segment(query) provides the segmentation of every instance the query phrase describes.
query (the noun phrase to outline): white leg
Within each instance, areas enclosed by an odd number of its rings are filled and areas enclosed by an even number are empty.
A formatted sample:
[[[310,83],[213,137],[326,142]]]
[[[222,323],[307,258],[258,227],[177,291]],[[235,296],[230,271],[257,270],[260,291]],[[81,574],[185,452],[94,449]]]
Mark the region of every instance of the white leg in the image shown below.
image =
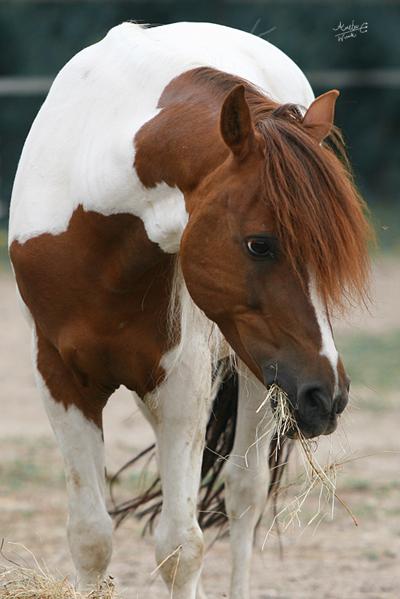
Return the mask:
[[[105,506],[105,479],[104,446],[101,429],[93,422],[85,417],[80,409],[72,404],[66,409],[62,403],[54,399],[41,373],[37,370],[37,383],[44,400],[44,404],[64,460],[69,509],[69,515],[67,527],[70,550],[77,571],[79,587],[85,589],[95,585],[103,579],[111,557],[112,547],[112,523]],[[63,383],[63,393],[70,389],[73,401],[74,381],[70,380],[70,388],[62,362],[58,364],[52,355],[51,370],[54,377]],[[41,357],[42,370],[45,370],[46,358]]]
[[[203,588],[202,582],[200,578],[197,586],[196,599],[207,599],[207,596]]]
[[[195,599],[201,571],[203,555],[203,536],[197,521],[196,512],[206,428],[209,410],[211,378],[211,369],[205,374],[203,364],[201,380],[196,377],[196,360],[204,355],[201,348],[193,343],[193,350],[187,350],[180,360],[179,367],[175,369],[152,397],[146,399],[147,406],[155,416],[153,420],[157,439],[158,457],[163,494],[163,505],[159,523],[156,530],[156,558],[162,575],[170,590],[171,596],[175,599]],[[173,360],[173,352],[169,358]]]
[[[250,574],[255,526],[264,508],[267,494],[269,480],[268,449],[271,433],[265,434],[271,426],[271,415],[265,406],[258,414],[257,409],[265,398],[266,388],[242,365],[239,377],[239,395],[237,425],[232,453],[225,468],[226,505],[230,523],[230,534],[232,565],[230,599],[249,599]]]

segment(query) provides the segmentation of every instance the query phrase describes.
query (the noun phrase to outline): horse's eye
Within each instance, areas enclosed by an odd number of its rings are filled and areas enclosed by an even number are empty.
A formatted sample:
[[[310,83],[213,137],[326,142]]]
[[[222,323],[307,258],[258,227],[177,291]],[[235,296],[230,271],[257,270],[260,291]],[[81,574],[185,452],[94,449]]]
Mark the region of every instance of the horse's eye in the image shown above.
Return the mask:
[[[251,256],[257,258],[275,258],[275,249],[271,243],[269,239],[261,238],[253,238],[247,239],[246,243],[247,249]]]

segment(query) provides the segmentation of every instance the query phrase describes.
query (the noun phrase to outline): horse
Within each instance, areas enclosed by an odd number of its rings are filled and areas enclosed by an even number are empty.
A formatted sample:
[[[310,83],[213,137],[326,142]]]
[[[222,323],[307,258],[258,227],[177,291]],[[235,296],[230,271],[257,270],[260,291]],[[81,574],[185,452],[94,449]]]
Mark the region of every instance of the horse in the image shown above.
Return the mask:
[[[289,407],[300,431],[307,438],[332,432],[348,401],[349,381],[334,342],[330,318],[332,311],[365,297],[368,274],[369,220],[341,151],[340,136],[333,123],[337,90],[331,90],[316,98],[304,74],[282,51],[256,36],[216,24],[180,23],[150,28],[127,22],[111,29],[104,39],[76,54],[59,72],[34,122],[23,149],[14,184],[10,211],[9,244],[19,300],[31,327],[33,363],[38,387],[64,460],[69,510],[67,536],[80,588],[91,588],[105,577],[112,551],[112,522],[106,506],[102,411],[112,393],[122,384],[130,390],[155,433],[163,500],[155,535],[156,557],[160,572],[175,599],[204,598],[200,577],[205,543],[198,521],[197,504],[207,423],[220,415],[212,406],[233,369],[237,380],[237,413],[233,447],[224,468],[227,515],[229,519],[232,557],[231,599],[248,599],[254,528],[264,508],[270,472],[268,466],[268,435],[254,443],[261,416],[258,410],[269,386],[277,383],[287,394]],[[219,405],[229,412],[234,409],[227,396]]]

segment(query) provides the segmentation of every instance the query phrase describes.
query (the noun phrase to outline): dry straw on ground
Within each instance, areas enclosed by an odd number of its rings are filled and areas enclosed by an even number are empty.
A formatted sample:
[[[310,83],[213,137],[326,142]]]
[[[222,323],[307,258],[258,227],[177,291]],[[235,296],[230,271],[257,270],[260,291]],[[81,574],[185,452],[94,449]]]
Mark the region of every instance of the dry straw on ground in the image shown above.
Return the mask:
[[[115,589],[113,581],[110,577],[105,581],[96,589],[86,594],[76,591],[74,587],[66,578],[60,579],[56,578],[38,564],[35,559],[36,568],[29,568],[15,565],[9,568],[3,567],[0,571],[0,599],[114,599],[119,599]]]

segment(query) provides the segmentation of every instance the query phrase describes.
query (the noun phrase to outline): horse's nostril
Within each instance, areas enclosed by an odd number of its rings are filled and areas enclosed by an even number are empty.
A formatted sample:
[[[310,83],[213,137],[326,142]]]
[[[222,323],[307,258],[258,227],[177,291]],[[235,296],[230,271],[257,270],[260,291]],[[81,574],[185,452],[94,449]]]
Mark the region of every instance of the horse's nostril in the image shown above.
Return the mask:
[[[297,415],[298,423],[303,434],[309,437],[315,437],[325,433],[336,420],[332,413],[333,409],[333,397],[321,385],[315,383],[313,384],[306,384],[299,388],[297,396]]]
[[[305,423],[310,422],[316,419],[324,418],[330,415],[332,408],[332,401],[330,396],[325,392],[323,388],[316,384],[308,384],[301,387],[298,392],[298,402],[297,407],[300,417]]]
[[[306,397],[305,399],[308,403],[310,407],[311,408],[315,409],[319,409],[321,405],[321,401],[319,389],[315,389],[308,392]]]

